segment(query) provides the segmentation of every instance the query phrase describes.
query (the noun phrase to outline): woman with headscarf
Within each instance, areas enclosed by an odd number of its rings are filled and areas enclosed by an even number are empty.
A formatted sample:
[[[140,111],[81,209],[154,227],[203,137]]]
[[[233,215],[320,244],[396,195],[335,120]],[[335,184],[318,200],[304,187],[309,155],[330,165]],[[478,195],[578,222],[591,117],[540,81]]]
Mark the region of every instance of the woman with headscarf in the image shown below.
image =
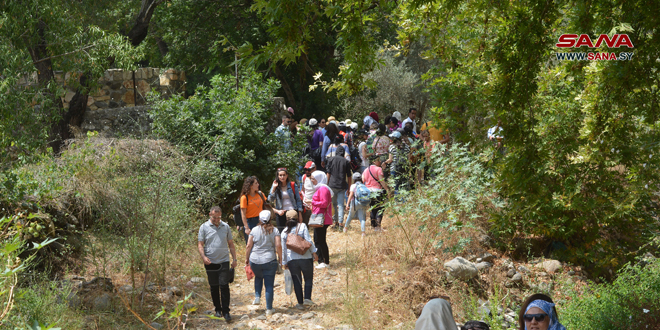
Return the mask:
[[[421,314],[417,320],[415,326],[415,330],[458,330],[457,326],[452,314],[451,305],[448,301],[440,298],[436,298],[429,301],[424,307]]]
[[[266,316],[273,314],[274,281],[278,265],[282,263],[282,253],[279,230],[270,223],[271,216],[270,211],[265,210],[260,212],[258,217],[260,221],[259,225],[253,228],[250,232],[246,250],[246,265],[249,264],[255,276],[255,298],[252,305],[259,305],[263,286],[266,288]]]
[[[521,308],[519,315],[519,330],[567,330],[559,321],[555,305],[551,298],[544,294],[534,294],[526,299]]]
[[[333,222],[331,213],[332,199],[332,191],[327,185],[327,178],[326,174],[320,171],[315,171],[312,174],[310,179],[313,185],[314,192],[311,203],[313,216],[315,215],[322,214],[324,218],[323,226],[314,229],[314,242],[318,250],[318,260],[319,264],[316,268],[320,269],[328,266],[329,262],[329,250],[326,239],[327,229]]]

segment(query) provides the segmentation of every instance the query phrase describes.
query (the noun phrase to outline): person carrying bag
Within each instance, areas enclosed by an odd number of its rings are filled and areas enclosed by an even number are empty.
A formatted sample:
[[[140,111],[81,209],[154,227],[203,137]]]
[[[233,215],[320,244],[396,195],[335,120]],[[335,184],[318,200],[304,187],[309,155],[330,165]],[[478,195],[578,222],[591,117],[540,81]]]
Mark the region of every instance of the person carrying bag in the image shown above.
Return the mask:
[[[288,211],[286,215],[287,217],[287,225],[281,234],[282,256],[282,267],[291,272],[291,279],[298,303],[294,308],[302,309],[306,306],[315,305],[311,299],[313,283],[313,274],[314,270],[313,261],[318,259],[316,246],[312,241],[306,225],[297,222],[297,215],[295,211]],[[295,241],[303,239],[306,243],[298,243]],[[302,249],[306,250],[302,254],[297,252],[303,252]],[[304,294],[303,291],[303,278],[304,280]],[[305,249],[306,245],[310,245]],[[299,251],[298,247],[302,248]]]

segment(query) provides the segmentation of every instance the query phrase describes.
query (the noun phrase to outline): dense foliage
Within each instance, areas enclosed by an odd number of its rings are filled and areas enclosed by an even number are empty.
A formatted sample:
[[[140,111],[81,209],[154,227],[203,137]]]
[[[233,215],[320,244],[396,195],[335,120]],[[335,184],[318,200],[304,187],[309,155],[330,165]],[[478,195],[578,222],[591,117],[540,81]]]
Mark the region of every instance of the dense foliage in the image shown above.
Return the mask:
[[[590,330],[639,329],[656,329],[660,321],[660,263],[660,259],[652,259],[640,264],[634,265],[628,264],[621,269],[616,280],[610,284],[603,284],[594,286],[591,292],[579,297],[575,296],[570,303],[562,307],[560,314],[562,321],[568,328]]]
[[[262,190],[268,190],[276,168],[283,167],[289,168],[291,173],[295,173],[300,165],[300,152],[306,141],[304,133],[297,135],[292,147],[286,150],[282,146],[282,141],[265,130],[267,120],[272,114],[272,99],[279,83],[272,79],[265,81],[259,73],[245,72],[240,77],[238,91],[234,76],[220,75],[213,77],[210,87],[199,87],[194,96],[185,99],[181,96],[176,96],[168,100],[156,101],[151,111],[155,133],[179,146],[183,152],[191,157],[192,167],[189,182],[195,194],[204,200],[205,204],[222,202],[234,205],[234,200],[226,200],[233,193],[240,190],[244,178],[251,175],[256,175],[262,184]]]

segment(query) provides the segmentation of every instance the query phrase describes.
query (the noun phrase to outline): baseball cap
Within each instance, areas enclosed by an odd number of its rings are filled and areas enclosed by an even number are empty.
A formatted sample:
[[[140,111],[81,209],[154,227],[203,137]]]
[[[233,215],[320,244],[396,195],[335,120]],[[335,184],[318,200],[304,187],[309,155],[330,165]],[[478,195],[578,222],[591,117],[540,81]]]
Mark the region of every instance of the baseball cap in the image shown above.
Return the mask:
[[[361,174],[359,172],[355,172],[354,174],[353,172],[352,179],[355,180],[361,179]]]
[[[313,126],[318,124],[318,122],[315,118],[311,118],[308,122],[309,126]]]
[[[298,219],[298,215],[297,211],[293,210],[288,210],[285,214],[287,220],[294,219]]]
[[[315,163],[313,161],[309,161],[305,164],[304,169],[311,169],[315,168]]]
[[[352,130],[357,130],[358,128],[358,124],[353,122],[353,123],[350,124],[349,126],[350,126]]]
[[[329,118],[328,116],[327,122],[335,121],[336,120],[334,116],[330,116]]]
[[[391,138],[400,139],[402,136],[400,132],[399,131],[395,131],[388,136]]]
[[[347,126],[350,126],[353,122],[349,119],[345,119],[345,122]]]
[[[344,121],[340,121],[342,122],[339,122],[338,126],[340,127],[344,127],[347,126],[345,122]]]
[[[259,219],[262,223],[266,223],[270,221],[271,217],[271,212],[268,210],[264,210],[259,213]]]
[[[291,113],[292,114],[294,114],[294,109],[292,107],[288,107],[287,111]]]

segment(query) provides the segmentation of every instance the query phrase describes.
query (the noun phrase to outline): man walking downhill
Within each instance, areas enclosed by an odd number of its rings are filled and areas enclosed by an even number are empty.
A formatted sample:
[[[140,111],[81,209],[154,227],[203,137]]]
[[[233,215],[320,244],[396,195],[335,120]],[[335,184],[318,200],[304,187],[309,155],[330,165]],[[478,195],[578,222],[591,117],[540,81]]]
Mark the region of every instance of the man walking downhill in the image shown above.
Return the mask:
[[[344,204],[346,197],[345,195],[347,190],[351,184],[351,169],[350,162],[344,156],[345,151],[344,148],[338,147],[335,152],[335,155],[329,159],[327,167],[328,171],[327,175],[328,185],[332,190],[333,194],[332,198],[333,214],[333,221],[336,229],[343,225],[344,219],[343,220],[345,204]],[[347,175],[349,176],[347,183]]]
[[[229,313],[230,295],[229,283],[231,275],[231,269],[236,267],[237,263],[235,248],[231,231],[229,225],[221,220],[222,213],[220,207],[214,206],[210,209],[209,220],[200,226],[198,237],[198,251],[204,264],[207,274],[216,317],[222,317],[228,322],[232,321]],[[230,269],[229,258],[230,252],[233,260]]]

